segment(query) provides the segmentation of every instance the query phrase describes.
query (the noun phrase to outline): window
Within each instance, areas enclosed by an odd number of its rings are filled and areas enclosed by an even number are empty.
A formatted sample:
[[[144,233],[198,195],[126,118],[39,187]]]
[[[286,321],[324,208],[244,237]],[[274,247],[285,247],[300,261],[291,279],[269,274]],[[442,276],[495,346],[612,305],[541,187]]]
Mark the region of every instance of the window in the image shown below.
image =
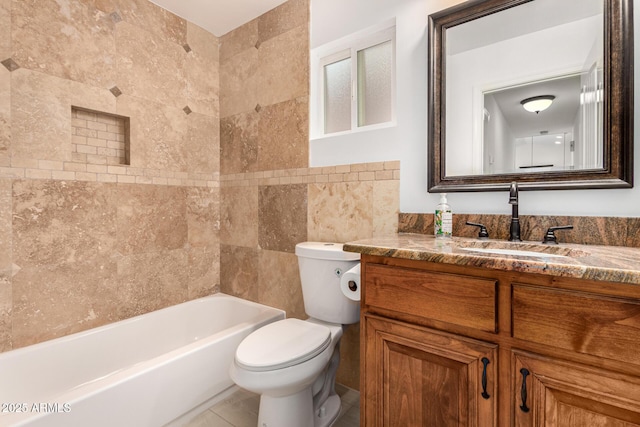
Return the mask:
[[[395,25],[381,30],[367,31],[315,49],[311,57],[316,59],[312,66],[312,91],[312,118],[312,137],[319,137],[387,126],[395,121]]]
[[[351,126],[352,81],[351,72],[352,67],[350,54],[347,50],[346,58],[337,59],[334,63],[327,57],[328,63],[322,66],[323,74],[323,85],[322,101],[324,105],[324,134],[350,130]]]

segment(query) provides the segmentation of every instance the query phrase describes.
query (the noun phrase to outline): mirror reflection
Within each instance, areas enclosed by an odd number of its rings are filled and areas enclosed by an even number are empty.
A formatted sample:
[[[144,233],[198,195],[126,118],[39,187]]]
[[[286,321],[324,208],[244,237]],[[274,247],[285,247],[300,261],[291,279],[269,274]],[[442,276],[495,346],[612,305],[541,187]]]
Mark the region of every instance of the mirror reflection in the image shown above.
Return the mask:
[[[603,109],[602,88],[602,74],[595,66],[588,72],[501,90],[485,92],[483,96],[484,110],[482,144],[483,157],[482,174],[496,174],[522,172],[539,172],[596,169],[603,167],[602,113]]]
[[[490,175],[603,169],[603,109],[605,88],[603,84],[604,51],[603,0],[536,0],[448,28],[446,34],[446,147],[445,160],[446,176]]]

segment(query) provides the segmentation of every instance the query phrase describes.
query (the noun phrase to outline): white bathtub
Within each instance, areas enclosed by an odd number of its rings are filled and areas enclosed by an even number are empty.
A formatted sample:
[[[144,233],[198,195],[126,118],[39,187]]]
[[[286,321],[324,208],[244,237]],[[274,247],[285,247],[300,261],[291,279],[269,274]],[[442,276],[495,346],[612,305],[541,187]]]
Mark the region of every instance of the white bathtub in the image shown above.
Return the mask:
[[[236,348],[245,336],[259,327],[284,317],[283,311],[222,294],[216,294],[108,325],[0,354],[0,426],[104,427],[159,427],[171,422],[206,402],[212,402],[233,384],[228,373]]]

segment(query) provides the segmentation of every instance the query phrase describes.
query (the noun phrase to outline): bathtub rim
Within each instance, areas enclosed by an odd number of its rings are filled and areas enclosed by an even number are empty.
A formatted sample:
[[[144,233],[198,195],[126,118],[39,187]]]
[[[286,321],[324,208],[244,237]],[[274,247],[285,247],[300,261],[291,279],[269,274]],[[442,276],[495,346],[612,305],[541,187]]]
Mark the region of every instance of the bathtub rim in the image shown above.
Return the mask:
[[[0,352],[0,364],[5,358],[14,357],[18,357],[21,353],[25,353],[31,351],[35,348],[40,346],[44,348],[58,343],[62,343],[76,339],[81,336],[86,336],[96,334],[116,327],[116,326],[134,323],[138,321],[145,316],[156,313],[166,313],[179,310],[182,305],[197,303],[202,303],[210,299],[229,299],[241,302],[246,304],[262,306],[271,310],[276,310],[282,313],[286,316],[286,311],[260,303],[238,297],[220,292],[214,294],[186,301],[156,310],[145,313],[92,328],[76,332],[71,334],[53,338],[14,349]]]

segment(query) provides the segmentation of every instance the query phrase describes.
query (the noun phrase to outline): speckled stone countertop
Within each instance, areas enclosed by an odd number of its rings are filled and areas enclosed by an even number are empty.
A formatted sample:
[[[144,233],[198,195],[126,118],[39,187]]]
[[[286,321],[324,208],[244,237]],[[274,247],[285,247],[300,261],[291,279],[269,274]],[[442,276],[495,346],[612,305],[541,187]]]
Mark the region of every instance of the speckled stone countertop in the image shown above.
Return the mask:
[[[537,242],[524,242],[518,243],[499,240],[485,240],[457,237],[441,240],[429,235],[400,233],[396,235],[373,238],[345,243],[344,250],[363,254],[485,268],[506,271],[514,271],[593,280],[635,284],[640,284],[640,248],[613,246],[599,246],[568,244],[544,245]],[[519,253],[508,253],[515,250]]]

